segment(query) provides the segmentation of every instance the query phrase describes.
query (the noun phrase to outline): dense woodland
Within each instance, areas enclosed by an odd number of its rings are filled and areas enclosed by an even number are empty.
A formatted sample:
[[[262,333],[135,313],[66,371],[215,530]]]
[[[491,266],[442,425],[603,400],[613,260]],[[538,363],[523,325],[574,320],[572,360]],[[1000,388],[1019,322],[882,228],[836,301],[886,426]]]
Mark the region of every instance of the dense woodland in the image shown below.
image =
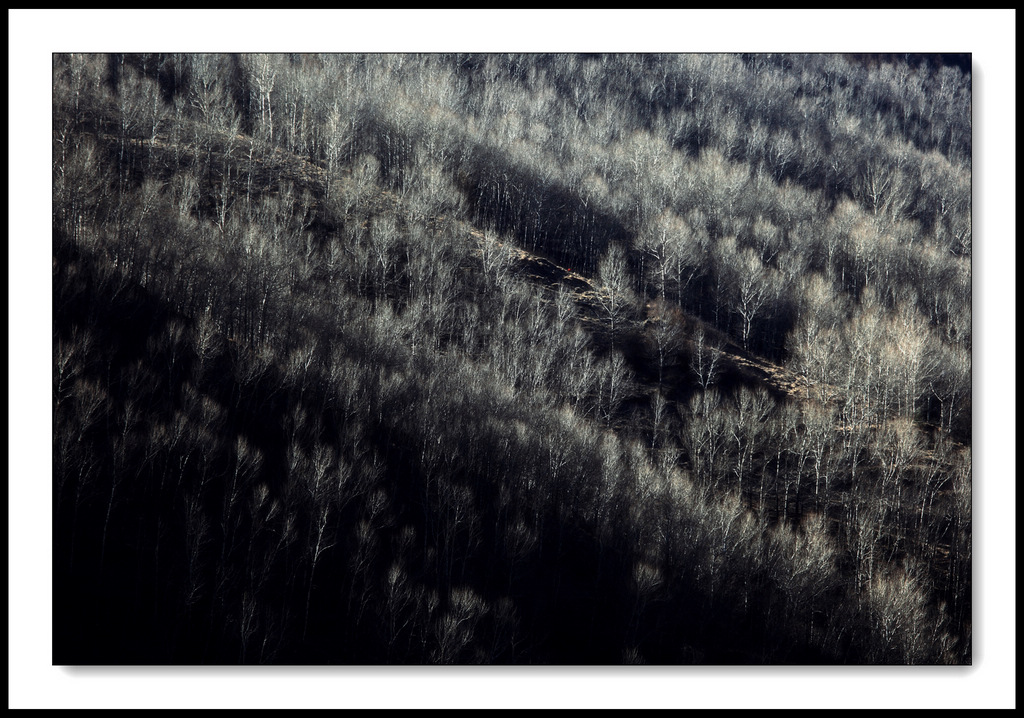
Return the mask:
[[[900,55],[308,55],[60,54],[53,57],[53,663],[964,664],[971,663],[971,58]]]

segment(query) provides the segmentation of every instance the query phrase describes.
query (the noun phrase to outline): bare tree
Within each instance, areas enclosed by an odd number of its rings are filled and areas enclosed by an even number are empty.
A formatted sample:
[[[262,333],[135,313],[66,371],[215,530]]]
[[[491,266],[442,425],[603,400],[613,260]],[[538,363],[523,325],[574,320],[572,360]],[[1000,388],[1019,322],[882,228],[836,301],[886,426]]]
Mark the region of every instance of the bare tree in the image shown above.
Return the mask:
[[[774,276],[774,270],[766,267],[752,250],[746,249],[739,254],[738,261],[725,260],[733,275],[730,282],[734,296],[734,308],[742,319],[741,334],[744,349],[749,351],[751,332],[756,319],[777,295],[777,283]]]
[[[887,421],[876,437],[872,452],[880,468],[880,498],[882,503],[893,512],[892,530],[895,536],[892,550],[894,554],[899,549],[904,533],[904,486],[911,484],[909,473],[911,468],[919,458],[923,445],[923,441],[919,428],[909,419],[901,418]]]
[[[677,309],[671,308],[663,300],[655,300],[649,312],[647,336],[654,347],[656,353],[658,366],[658,383],[661,388],[664,384],[664,371],[667,361],[682,349],[684,340],[682,325],[682,313]]]
[[[725,413],[722,409],[722,399],[715,388],[692,397],[685,411],[683,442],[695,477],[705,485],[717,489],[725,474],[724,462],[729,436]]]
[[[602,417],[610,427],[616,417],[620,406],[627,394],[631,383],[631,375],[626,365],[625,359],[621,351],[613,350],[611,356],[601,361],[598,365],[598,376],[600,383],[600,396],[599,405]]]
[[[617,333],[617,328],[626,317],[633,302],[632,286],[625,252],[620,244],[612,244],[601,259],[598,269],[598,280],[601,287],[596,297],[609,322],[613,346]]]
[[[744,490],[744,479],[753,476],[757,460],[764,457],[768,452],[768,429],[771,416],[776,407],[776,403],[762,386],[753,391],[742,386],[736,398],[735,408],[727,412],[726,418],[729,429],[729,439],[735,447],[733,472],[736,477],[738,490],[742,497]]]
[[[705,393],[716,382],[721,369],[722,352],[719,347],[710,341],[703,328],[699,327],[693,335],[692,348],[690,359],[690,368]]]

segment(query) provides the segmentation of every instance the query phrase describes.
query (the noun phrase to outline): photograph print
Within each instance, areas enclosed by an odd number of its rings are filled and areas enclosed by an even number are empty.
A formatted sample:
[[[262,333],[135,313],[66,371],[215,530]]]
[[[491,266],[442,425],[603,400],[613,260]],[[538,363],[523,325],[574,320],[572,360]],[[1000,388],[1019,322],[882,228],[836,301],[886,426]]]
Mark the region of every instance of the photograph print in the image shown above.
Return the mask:
[[[972,655],[972,62],[970,54],[58,53],[52,55],[52,368],[53,663],[57,665],[515,665],[971,665]]]

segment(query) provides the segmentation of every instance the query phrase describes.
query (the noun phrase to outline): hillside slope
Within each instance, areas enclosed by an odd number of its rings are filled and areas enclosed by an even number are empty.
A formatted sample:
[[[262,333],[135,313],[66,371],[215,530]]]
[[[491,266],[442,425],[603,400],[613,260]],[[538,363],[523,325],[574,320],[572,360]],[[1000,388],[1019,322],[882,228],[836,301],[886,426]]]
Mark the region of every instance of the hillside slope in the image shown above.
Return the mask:
[[[270,56],[55,57],[54,228],[54,385],[55,663],[941,663],[970,661],[970,451],[957,368],[966,340],[951,293],[909,294],[886,265],[845,242],[888,242],[913,222],[932,227],[918,254],[926,259],[959,210],[924,223],[926,195],[898,207],[855,189],[866,208],[825,196],[815,175],[793,176],[769,162],[756,172],[712,149],[690,159],[682,147],[657,160],[654,129],[639,129],[596,154],[595,175],[582,186],[527,151],[542,114],[513,142],[478,125],[488,116],[477,95],[495,87],[529,107],[544,86],[552,108],[562,108],[566,69],[548,57],[509,85],[451,57],[468,79],[459,102],[448,101],[416,73],[447,73],[446,58],[410,58],[404,74],[377,73],[377,58],[289,58]],[[694,199],[740,181],[755,200],[686,209],[683,185],[660,210],[644,192],[626,201],[630,181],[659,177],[658,161],[695,172]],[[334,61],[349,75],[337,88],[310,84]],[[800,239],[811,230],[842,233],[842,251]],[[589,119],[576,144],[594,150]],[[395,81],[405,94],[380,94],[378,84]],[[932,272],[916,259],[911,284]],[[820,278],[795,285],[794,268]]]

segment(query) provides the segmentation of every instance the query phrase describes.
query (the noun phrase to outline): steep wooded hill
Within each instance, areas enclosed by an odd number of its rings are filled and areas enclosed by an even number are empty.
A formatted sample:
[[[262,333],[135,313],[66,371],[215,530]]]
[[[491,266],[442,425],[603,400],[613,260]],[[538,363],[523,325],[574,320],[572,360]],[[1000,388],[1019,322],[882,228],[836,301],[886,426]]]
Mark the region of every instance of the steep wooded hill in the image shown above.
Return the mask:
[[[58,663],[961,663],[970,661],[970,330],[969,75],[939,61],[908,65],[827,56],[510,56],[60,55],[54,57],[54,661]]]

